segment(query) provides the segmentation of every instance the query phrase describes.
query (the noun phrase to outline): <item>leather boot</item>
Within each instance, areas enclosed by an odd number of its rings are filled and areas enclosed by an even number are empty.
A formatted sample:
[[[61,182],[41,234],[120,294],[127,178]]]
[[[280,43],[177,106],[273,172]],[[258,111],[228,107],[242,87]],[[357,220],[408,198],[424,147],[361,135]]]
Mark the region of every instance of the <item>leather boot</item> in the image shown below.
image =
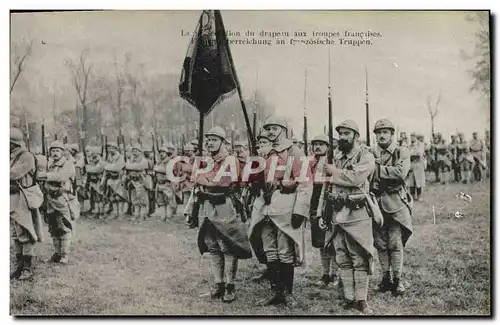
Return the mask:
[[[225,294],[223,298],[223,302],[230,303],[234,301],[235,299],[235,285],[233,284],[227,284]]]
[[[370,308],[365,300],[361,300],[357,301],[357,309],[363,313],[364,314],[370,315],[373,314],[373,310]]]
[[[221,283],[216,283],[213,287],[210,292],[210,295],[211,299],[220,299],[224,297],[225,291],[225,283],[223,282]]]
[[[32,264],[32,255],[23,255],[22,257],[23,261],[21,274],[18,279],[22,281],[31,279],[33,277]]]
[[[323,275],[318,281],[313,284],[316,286],[325,288],[330,284],[331,280],[331,277],[328,275]]]
[[[382,280],[378,286],[377,289],[377,291],[382,292],[386,292],[392,290],[393,286],[393,284],[390,271],[384,273]]]
[[[294,272],[294,265],[292,264],[285,263],[281,263],[281,269],[283,282],[284,282],[285,292],[288,296],[293,294]]]
[[[16,268],[14,272],[10,274],[10,279],[17,279],[21,276],[23,265],[23,255],[18,253],[16,255]]]
[[[282,281],[282,278],[280,270],[280,262],[273,262],[269,263],[268,262],[269,277],[271,288],[272,293],[269,297],[258,302],[258,306],[268,306],[273,305],[286,304],[286,300],[284,294],[284,285]]]
[[[404,294],[406,290],[400,278],[394,278],[394,281],[391,290],[393,296],[399,296]]]

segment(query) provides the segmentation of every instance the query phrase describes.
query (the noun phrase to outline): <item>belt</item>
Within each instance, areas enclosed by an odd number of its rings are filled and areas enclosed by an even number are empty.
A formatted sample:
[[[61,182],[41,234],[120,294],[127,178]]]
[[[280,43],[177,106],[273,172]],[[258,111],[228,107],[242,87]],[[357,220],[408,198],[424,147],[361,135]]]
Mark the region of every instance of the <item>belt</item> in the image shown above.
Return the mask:
[[[332,206],[333,210],[337,212],[339,211],[344,207],[346,207],[351,210],[357,210],[362,208],[366,206],[366,199],[364,198],[356,199],[352,199],[346,196],[333,196],[331,194],[328,198],[328,204]]]
[[[211,204],[216,205],[222,205],[226,203],[226,199],[227,195],[218,193],[211,193],[201,191],[197,193],[198,199],[202,202],[206,200],[208,200]]]

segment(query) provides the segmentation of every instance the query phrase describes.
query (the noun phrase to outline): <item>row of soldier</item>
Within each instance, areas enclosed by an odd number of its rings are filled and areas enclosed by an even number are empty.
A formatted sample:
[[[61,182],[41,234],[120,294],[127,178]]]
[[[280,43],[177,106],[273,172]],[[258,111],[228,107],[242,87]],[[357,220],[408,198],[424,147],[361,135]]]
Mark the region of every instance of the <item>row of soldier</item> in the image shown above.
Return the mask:
[[[262,305],[281,304],[293,299],[294,267],[302,265],[305,251],[303,236],[305,220],[310,221],[313,247],[319,248],[323,273],[317,284],[324,286],[341,283],[346,301],[345,307],[357,309],[365,313],[373,313],[367,302],[368,282],[373,270],[373,262],[376,250],[384,274],[378,288],[380,292],[391,291],[396,296],[405,293],[402,278],[404,246],[412,231],[410,216],[413,210],[413,199],[420,196],[422,184],[416,175],[425,169],[425,151],[413,139],[409,146],[399,145],[394,138],[395,128],[388,120],[378,121],[374,129],[378,144],[370,149],[359,142],[359,129],[354,121],[345,121],[335,128],[340,138],[331,143],[325,134],[316,137],[310,142],[314,159],[310,172],[314,175],[320,167],[331,178],[329,185],[302,183],[296,180],[301,168],[299,164],[303,151],[287,137],[288,128],[283,119],[270,117],[258,137],[258,154],[268,161],[277,156],[279,165],[286,165],[288,156],[295,156],[291,181],[283,180],[283,173],[275,173],[273,186],[264,185],[262,175],[255,175],[246,182],[224,179],[213,183],[214,175],[233,149],[222,128],[216,127],[205,134],[204,155],[214,158],[215,166],[211,172],[191,178],[195,162],[197,142],[193,141],[183,149],[188,161],[175,166],[173,173],[182,180],[174,182],[169,179],[165,165],[176,155],[174,145],[167,144],[159,149],[159,161],[154,165],[154,153],[137,145],[131,146],[127,162],[116,143],[107,143],[107,157],[103,159],[101,148],[87,147],[86,154],[90,159],[87,165],[83,163],[77,146],[66,146],[56,140],[49,148],[50,158],[44,167],[43,156],[27,154],[21,130],[11,129],[11,219],[18,266],[10,278],[29,279],[32,275],[31,257],[33,245],[41,239],[39,218],[42,214],[53,240],[54,252],[50,262],[67,263],[73,227],[85,199],[90,199],[90,214],[97,216],[120,217],[130,212],[132,219],[144,219],[151,215],[167,219],[174,215],[179,203],[186,202],[184,214],[189,225],[195,224],[195,203],[201,204],[201,211],[205,217],[198,233],[200,253],[211,253],[214,287],[209,294],[212,298],[230,302],[235,299],[235,280],[239,260],[254,257],[267,268],[261,276],[271,282],[272,295],[258,303]],[[248,155],[245,144],[239,141],[233,148],[239,163],[239,173],[244,168]],[[43,203],[38,206],[29,202],[32,196],[29,191],[38,180],[43,192]],[[321,157],[325,157],[330,146],[335,148],[334,162],[323,167],[319,163]],[[247,218],[240,217],[246,210]],[[249,201],[243,193],[253,198]]]

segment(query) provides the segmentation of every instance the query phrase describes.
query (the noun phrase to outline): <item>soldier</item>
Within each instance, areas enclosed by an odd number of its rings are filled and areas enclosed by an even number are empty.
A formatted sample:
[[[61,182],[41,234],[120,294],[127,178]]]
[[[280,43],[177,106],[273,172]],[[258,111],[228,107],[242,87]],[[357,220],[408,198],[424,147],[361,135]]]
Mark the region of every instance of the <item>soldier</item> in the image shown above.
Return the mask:
[[[176,177],[180,175],[180,165],[176,163],[172,172],[167,171],[168,162],[174,157],[174,147],[172,143],[168,143],[159,149],[160,160],[159,161],[154,168],[156,184],[156,190],[155,195],[158,207],[158,208],[153,215],[153,217],[161,218],[161,220],[166,221],[174,216],[178,206],[175,194],[179,185],[168,176],[172,174]]]
[[[190,194],[194,187],[194,183],[191,179],[192,172],[196,157],[194,153],[195,149],[191,144],[187,144],[184,148],[184,156],[188,158],[188,162],[184,162],[181,167],[182,171],[182,193],[183,197],[182,201],[186,203],[189,198]]]
[[[241,178],[239,165],[233,162],[237,170],[229,170],[238,176],[236,182],[229,176],[222,176],[219,181],[213,180],[221,168],[227,167],[226,162],[229,156],[224,147],[226,141],[226,135],[223,129],[216,126],[205,134],[207,148],[214,163],[214,167],[210,172],[199,175],[196,179],[196,183],[200,190],[196,194],[206,215],[198,233],[198,246],[201,254],[209,252],[212,259],[212,272],[215,279],[215,284],[209,295],[213,299],[221,299],[225,302],[232,302],[235,298],[235,287],[234,282],[238,267],[238,259],[248,259],[252,257],[251,250],[246,233],[245,225],[239,218],[232,199],[233,194],[231,188]],[[185,213],[189,218],[192,214],[193,200],[193,195],[186,206]]]
[[[451,135],[451,142],[449,146],[449,150],[451,158],[453,172],[454,174],[454,178],[455,182],[460,182],[460,168],[458,162],[458,142],[456,138],[456,135]]]
[[[153,152],[154,148],[154,144],[153,146],[145,146],[143,150],[144,156],[148,164],[148,167],[146,171],[145,182],[144,182],[148,197],[148,205],[149,209],[148,211],[148,215],[153,215],[155,208],[155,200],[154,191],[155,187],[153,183],[154,173],[153,169],[155,164],[154,161],[154,156]]]
[[[118,146],[115,142],[108,142],[107,146],[108,148],[108,157],[104,169],[104,176],[102,180],[101,186],[104,187],[104,195],[107,199],[112,209],[112,211],[108,218],[121,218],[127,211],[127,203],[128,197],[123,180],[123,170],[125,166],[125,162],[123,156],[120,154]]]
[[[90,203],[91,209],[90,207],[91,214],[95,217],[99,219],[103,216],[104,212],[103,201],[103,194],[100,186],[102,177],[104,172],[105,162],[100,155],[99,148],[94,147],[90,147],[89,154],[90,163],[86,165],[86,172],[87,176],[86,183],[87,181],[86,187],[88,188]]]
[[[40,215],[38,209],[41,205],[43,200],[43,195],[40,190],[39,186],[36,182],[36,175],[45,171],[37,171],[34,156],[27,151],[24,144],[24,139],[23,132],[17,128],[12,128],[10,132],[10,211],[11,237],[14,242],[14,246],[16,257],[16,270],[10,275],[10,279],[28,280],[33,277],[32,262],[32,257],[34,253],[34,246],[37,241],[42,241],[42,230],[40,224]],[[38,186],[38,195],[33,195],[32,192],[34,193]]]
[[[39,178],[44,179],[46,190],[47,210],[45,218],[48,225],[48,229],[53,241],[54,252],[49,262],[67,264],[70,250],[72,236],[75,220],[79,218],[80,206],[72,187],[75,176],[75,167],[73,162],[69,161],[63,156],[64,146],[60,141],[55,141],[49,146],[50,156],[47,173],[39,173]]]
[[[400,135],[399,146],[407,146],[405,147],[409,146],[408,140],[406,132],[400,132]]]
[[[142,153],[142,147],[138,144],[131,145],[131,158],[125,164],[126,176],[126,187],[129,194],[132,211],[131,220],[146,220],[148,213],[149,197],[146,188],[146,179],[148,166],[148,162]]]
[[[198,140],[196,139],[192,139],[194,140],[191,140],[190,144],[193,146],[194,150],[194,153],[196,157],[198,154]]]
[[[470,181],[471,177],[472,166],[474,162],[473,156],[471,155],[468,142],[465,139],[463,133],[458,133],[458,138],[459,136],[457,148],[458,161],[460,168],[461,175],[461,179],[464,184],[468,183]]]
[[[433,141],[430,146],[430,153],[431,161],[430,168],[435,175],[435,182],[438,183],[440,182],[440,166],[438,160],[437,147],[439,147],[441,142],[441,135],[440,133],[437,133],[433,134]]]
[[[334,260],[324,249],[325,237],[325,231],[319,227],[317,217],[317,212],[319,200],[323,186],[322,183],[314,183],[310,204],[310,212],[311,232],[312,246],[318,249],[319,247],[322,267],[322,278],[314,284],[317,286],[327,287],[331,282],[334,286],[338,286],[339,282],[337,272],[337,267]],[[329,145],[329,137],[323,134],[320,134],[313,138],[311,142],[314,155],[314,161],[312,162],[311,171],[314,176],[319,168],[322,168],[321,164],[325,164]]]
[[[440,174],[441,184],[448,184],[451,180],[451,172],[452,164],[448,145],[446,145],[446,140],[438,133],[440,142],[434,146],[437,156],[437,165]]]
[[[484,171],[486,168],[486,147],[483,141],[478,138],[478,133],[473,131],[473,138],[470,142],[469,147],[474,160],[474,162],[472,170],[477,172],[475,179],[478,181],[484,180]]]
[[[325,238],[325,250],[328,254],[333,255],[339,268],[340,278],[342,282],[345,301],[344,309],[356,309],[366,314],[374,313],[367,303],[367,295],[369,280],[373,267],[373,258],[374,254],[372,222],[367,208],[366,197],[369,187],[369,178],[375,167],[375,160],[369,148],[358,143],[359,131],[357,124],[351,120],[345,120],[335,128],[339,135],[338,147],[335,151],[333,164],[325,164],[326,175],[330,178],[327,185],[330,189],[328,197],[323,191],[320,201],[326,200],[326,208],[319,222],[320,226],[327,227]],[[331,218],[331,225],[326,221]]]
[[[249,232],[252,246],[257,258],[261,264],[267,264],[271,285],[272,295],[258,303],[260,305],[274,305],[286,303],[285,293],[294,302],[293,293],[294,267],[302,264],[304,260],[304,221],[308,216],[311,191],[311,186],[306,182],[298,180],[301,169],[301,162],[300,158],[304,154],[286,138],[287,130],[286,122],[281,118],[269,117],[263,127],[267,132],[267,136],[273,143],[272,148],[266,156],[266,167],[264,174],[267,180],[272,179],[271,184],[266,184],[264,191],[254,202]],[[286,166],[286,170],[291,167],[291,180],[284,179],[285,172],[282,168]],[[268,175],[275,163],[281,170],[275,170],[274,175]],[[293,157],[293,166],[287,166],[287,159]]]
[[[402,294],[406,291],[401,280],[403,268],[403,254],[406,243],[413,231],[411,222],[412,204],[411,198],[405,189],[405,181],[411,167],[410,153],[407,147],[399,147],[393,142],[394,127],[390,121],[385,118],[376,123],[374,129],[377,139],[377,147],[375,151],[376,165],[374,176],[371,183],[371,192],[377,196],[384,220],[382,227],[374,227],[374,240],[383,274],[383,278],[377,289],[381,292],[391,291],[395,297]]]
[[[411,195],[414,197],[415,201],[419,201],[422,191],[422,189],[425,185],[425,168],[424,159],[425,151],[424,144],[417,140],[417,136],[414,132],[411,135],[411,143],[409,147],[409,151],[411,164],[410,171],[408,177],[408,186],[410,190]]]

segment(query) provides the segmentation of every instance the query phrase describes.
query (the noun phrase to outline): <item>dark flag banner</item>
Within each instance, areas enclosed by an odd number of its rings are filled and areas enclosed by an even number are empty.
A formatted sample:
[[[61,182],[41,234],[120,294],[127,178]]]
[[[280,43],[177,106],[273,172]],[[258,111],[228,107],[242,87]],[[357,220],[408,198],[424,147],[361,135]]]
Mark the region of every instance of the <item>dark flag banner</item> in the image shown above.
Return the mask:
[[[201,15],[198,23],[188,48],[187,54],[184,60],[179,89],[181,97],[197,108],[201,115],[205,116],[224,99],[231,96],[236,91],[236,79],[233,75],[229,51],[221,16],[219,11],[209,10],[204,10]]]

